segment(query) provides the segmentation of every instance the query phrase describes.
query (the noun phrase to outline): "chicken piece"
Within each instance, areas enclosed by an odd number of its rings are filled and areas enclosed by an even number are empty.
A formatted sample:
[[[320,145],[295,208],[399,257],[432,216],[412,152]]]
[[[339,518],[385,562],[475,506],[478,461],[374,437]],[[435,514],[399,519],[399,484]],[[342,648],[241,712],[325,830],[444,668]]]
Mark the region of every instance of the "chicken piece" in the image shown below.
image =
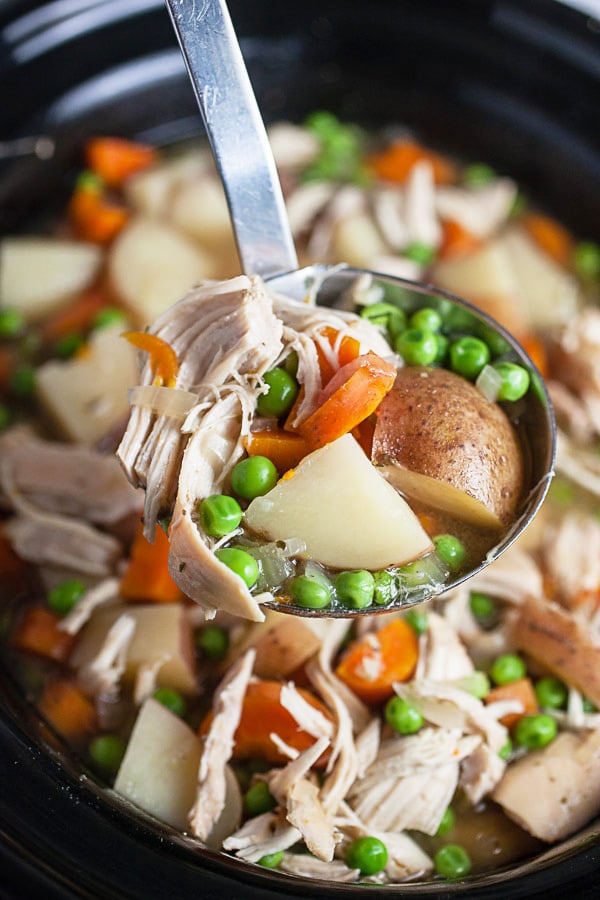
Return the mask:
[[[78,679],[84,689],[94,695],[106,698],[118,698],[121,679],[126,669],[128,651],[136,629],[136,622],[133,616],[122,614],[114,622],[109,629],[97,653],[78,669]]]
[[[501,805],[507,815],[536,837],[549,842],[562,840],[576,831],[600,811],[600,730],[582,734],[562,733],[547,747],[531,752],[509,766],[503,779],[492,794],[493,799]]]
[[[331,818],[324,810],[319,798],[319,787],[307,778],[301,778],[294,782],[287,796],[286,802],[287,812],[286,817],[289,823],[300,831],[308,850],[318,858],[329,863],[333,858],[336,843],[339,838],[333,826]]]
[[[418,242],[434,248],[438,247],[441,241],[442,231],[436,210],[436,191],[432,165],[426,161],[419,161],[412,168],[408,177],[405,193],[405,219],[409,243]]]
[[[473,806],[479,803],[481,799],[492,791],[500,781],[506,769],[506,764],[497,752],[493,752],[488,745],[482,742],[471,754],[462,761],[459,782],[460,786]]]
[[[517,185],[509,178],[498,178],[489,184],[476,189],[468,189],[456,187],[439,187],[436,193],[436,208],[441,218],[458,222],[470,233],[481,238],[491,237],[506,221],[511,213],[517,192]]]
[[[597,604],[598,587],[600,583],[600,524],[595,516],[581,511],[567,513],[547,531],[541,550],[542,562],[556,599],[563,605],[574,610],[590,601],[593,607]]]
[[[288,823],[283,816],[276,813],[269,812],[248,820],[242,827],[225,839],[222,844],[224,851],[237,851],[237,856],[249,862],[256,862],[264,856],[287,850],[301,839],[301,835],[299,831]]]
[[[119,588],[120,578],[107,578],[85,592],[70,612],[62,618],[58,625],[59,629],[73,635],[77,634],[89,620],[92,614],[98,607],[118,602],[120,598]]]
[[[385,869],[386,876],[392,882],[396,883],[427,874],[433,870],[433,861],[408,834],[393,832],[387,832],[377,835],[384,842],[388,851],[388,862]]]
[[[430,611],[428,615],[428,627],[426,633],[420,638],[418,662],[414,677],[416,681],[422,678],[438,681],[451,681],[470,675],[474,670],[474,666],[464,646],[456,632],[442,616]]]
[[[350,869],[342,860],[333,860],[329,862],[325,862],[309,854],[301,853],[284,852],[283,858],[279,865],[279,869],[293,875],[309,878],[316,878],[331,882],[352,883],[359,879],[361,872],[357,869]]]

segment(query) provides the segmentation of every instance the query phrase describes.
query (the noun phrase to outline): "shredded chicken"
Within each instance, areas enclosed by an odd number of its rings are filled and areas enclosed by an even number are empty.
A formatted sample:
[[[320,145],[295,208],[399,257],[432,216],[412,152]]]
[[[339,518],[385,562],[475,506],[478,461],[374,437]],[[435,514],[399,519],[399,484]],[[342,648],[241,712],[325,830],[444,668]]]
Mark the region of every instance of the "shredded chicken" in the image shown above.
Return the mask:
[[[91,693],[105,698],[118,696],[120,680],[125,670],[127,655],[127,651],[134,634],[136,625],[135,620],[132,616],[125,614],[119,616],[110,628],[96,656],[79,669],[78,676],[80,682],[85,689]]]
[[[108,578],[87,590],[70,612],[62,618],[58,625],[59,629],[73,635],[77,634],[89,620],[94,610],[103,605],[107,605],[112,602],[118,602],[120,598],[119,590],[120,580],[116,578]]]

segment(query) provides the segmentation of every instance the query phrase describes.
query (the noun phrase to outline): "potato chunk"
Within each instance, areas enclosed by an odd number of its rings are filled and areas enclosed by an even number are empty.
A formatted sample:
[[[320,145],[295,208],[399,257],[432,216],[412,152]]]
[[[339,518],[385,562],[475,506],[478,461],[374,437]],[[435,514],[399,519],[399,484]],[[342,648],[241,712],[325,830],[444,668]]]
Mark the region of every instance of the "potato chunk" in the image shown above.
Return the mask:
[[[432,548],[431,541],[407,503],[375,469],[352,436],[348,434],[306,456],[291,477],[282,480],[267,494],[252,501],[246,513],[246,523],[253,530],[273,540],[299,538],[305,542],[307,555],[318,562],[337,568],[362,568],[377,570],[392,565],[400,565],[424,555]]]

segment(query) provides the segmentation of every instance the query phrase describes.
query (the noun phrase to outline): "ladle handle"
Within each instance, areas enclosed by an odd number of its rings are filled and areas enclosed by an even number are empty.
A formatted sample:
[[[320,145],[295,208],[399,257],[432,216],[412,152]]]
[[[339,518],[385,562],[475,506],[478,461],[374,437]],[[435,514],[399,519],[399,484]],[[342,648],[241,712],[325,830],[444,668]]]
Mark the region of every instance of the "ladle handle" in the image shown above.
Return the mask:
[[[226,4],[221,0],[166,0],[167,5],[191,79],[215,161],[225,191],[242,266],[245,273],[266,277],[299,268],[279,180],[266,132]]]

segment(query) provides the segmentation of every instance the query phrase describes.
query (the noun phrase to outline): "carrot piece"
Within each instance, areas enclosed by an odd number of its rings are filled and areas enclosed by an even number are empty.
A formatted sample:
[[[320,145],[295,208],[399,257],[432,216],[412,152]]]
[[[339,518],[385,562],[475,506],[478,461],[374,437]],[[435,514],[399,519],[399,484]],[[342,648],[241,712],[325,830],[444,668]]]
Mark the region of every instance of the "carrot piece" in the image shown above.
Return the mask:
[[[396,376],[396,368],[375,354],[369,352],[340,368],[321,393],[317,409],[297,426],[297,431],[308,440],[313,449],[320,447],[351,431],[371,415],[392,387]]]
[[[297,427],[293,424],[297,416],[298,412],[305,397],[305,388],[302,383],[293,405],[289,412],[283,427],[286,432],[289,431],[295,433],[297,432]]]
[[[532,680],[526,677],[506,684],[493,687],[488,693],[483,701],[487,704],[498,701],[511,700],[519,700],[523,706],[523,711],[519,713],[508,713],[499,720],[506,727],[510,729],[524,716],[537,713],[539,708]]]
[[[528,213],[523,215],[521,222],[528,233],[542,250],[561,265],[567,266],[572,256],[573,246],[573,239],[567,230],[554,219],[539,213]]]
[[[72,302],[66,307],[60,310],[43,326],[43,338],[47,341],[54,341],[68,334],[83,332],[89,329],[96,315],[107,303],[107,297],[101,289],[93,288],[83,292]]]
[[[90,169],[102,178],[106,184],[112,187],[120,187],[129,176],[148,168],[157,160],[158,155],[156,149],[147,145],[115,137],[97,137],[88,141],[85,147],[86,162]]]
[[[12,643],[16,648],[50,660],[61,662],[66,661],[74,643],[75,637],[59,629],[60,617],[45,607],[39,606],[33,606],[28,608],[19,622],[12,636]]]
[[[405,620],[397,618],[393,620],[376,632],[365,635],[352,644],[336,669],[336,675],[364,701],[370,704],[379,704],[388,700],[394,694],[393,683],[407,681],[411,676],[418,661],[418,641],[415,631]]]
[[[321,385],[326,385],[338,369],[357,358],[360,353],[360,342],[349,334],[340,335],[340,331],[327,325],[316,333],[315,340],[321,376]]]
[[[150,543],[143,535],[143,527],[140,523],[133,543],[129,563],[120,584],[120,593],[126,600],[162,603],[173,603],[182,600],[182,592],[172,579],[168,569],[169,541],[162,528],[157,527],[154,543]]]
[[[86,184],[82,184],[76,187],[68,206],[68,215],[78,237],[84,240],[103,245],[111,242],[129,221],[130,213],[125,207],[107,200],[103,192],[95,187],[91,187]]]
[[[150,363],[154,376],[154,384],[159,386],[174,387],[179,367],[178,359],[175,352],[171,346],[159,337],[148,332],[130,331],[122,334],[132,345],[150,354]]]
[[[76,685],[69,681],[63,679],[49,682],[46,686],[38,702],[39,711],[62,736],[71,740],[81,739],[91,735],[95,731],[97,724],[95,709],[93,703]]]
[[[262,680],[249,684],[243,703],[240,721],[234,736],[233,759],[259,758],[273,764],[281,764],[290,761],[279,750],[269,736],[273,733],[277,734],[285,743],[301,752],[314,744],[316,738],[300,728],[294,718],[281,703],[280,696],[282,684],[276,681]],[[322,702],[309,690],[298,688],[298,694],[331,722],[332,716]],[[201,724],[199,731],[200,736],[206,734],[214,717],[211,711],[205,718]],[[327,763],[328,753],[324,753],[316,765],[322,767]]]
[[[538,369],[543,378],[547,378],[549,370],[547,352],[543,342],[537,335],[529,334],[521,339],[521,343],[526,352]]]
[[[470,253],[477,249],[481,244],[481,239],[469,231],[457,221],[448,219],[442,222],[442,240],[439,251],[439,257],[442,259],[447,259]]]
[[[436,184],[449,184],[454,180],[455,170],[451,163],[444,157],[430,150],[414,140],[408,139],[401,139],[394,142],[388,147],[379,153],[373,155],[367,161],[368,167],[378,176],[383,179],[399,183],[405,182],[415,164],[421,161],[429,162],[433,169],[433,173]]]
[[[279,472],[282,473],[296,466],[304,456],[310,452],[311,448],[308,442],[298,434],[280,429],[274,429],[255,432],[251,432],[244,441],[244,446],[250,456],[264,456],[271,460]]]

